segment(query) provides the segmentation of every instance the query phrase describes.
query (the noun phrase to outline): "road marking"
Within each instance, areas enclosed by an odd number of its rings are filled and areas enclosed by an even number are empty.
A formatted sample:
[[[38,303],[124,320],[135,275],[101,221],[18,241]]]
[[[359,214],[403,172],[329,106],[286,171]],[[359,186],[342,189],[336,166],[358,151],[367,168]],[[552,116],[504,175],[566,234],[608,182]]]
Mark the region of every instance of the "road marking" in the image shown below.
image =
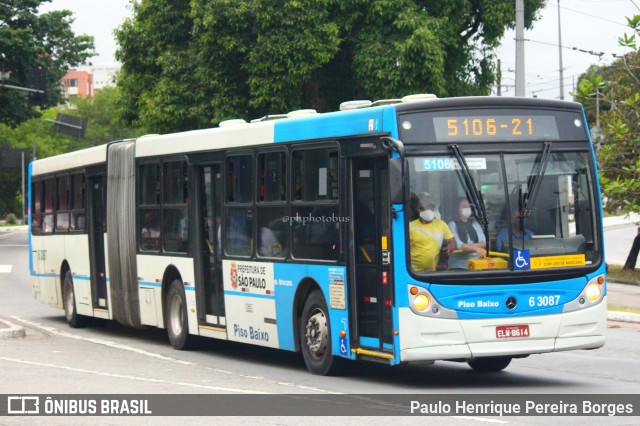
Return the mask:
[[[180,360],[159,354],[132,347],[130,346],[96,338],[83,337],[66,332],[58,330],[52,327],[48,327],[36,322],[26,320],[16,316],[11,317],[16,320],[45,331],[54,334],[64,337],[82,341],[86,341],[114,348],[133,352],[141,355],[159,359],[184,365],[197,365],[194,363]]]
[[[11,273],[12,269],[12,265],[0,265],[0,273]]]
[[[193,366],[218,373],[227,374],[253,380],[269,382],[277,385],[277,381],[268,380],[262,377],[245,375],[219,369],[202,366],[192,362],[184,361],[140,349],[126,345],[113,342],[101,339],[84,337],[65,332],[52,327],[48,327],[36,322],[24,319],[16,316],[11,316],[15,320],[21,322],[27,325],[44,331],[56,335],[77,340],[90,342],[114,348],[133,352],[142,355],[184,365]],[[327,394],[343,394],[340,392],[336,392],[328,390],[300,385],[294,386],[298,389],[312,391]]]
[[[129,375],[111,373],[95,370],[90,370],[53,364],[36,362],[14,358],[0,357],[0,360],[43,367],[52,368],[95,375],[133,380],[146,382],[168,384],[203,389],[213,390],[223,392],[233,392],[251,394],[268,394],[270,393],[257,391],[253,389],[251,390],[204,385],[182,382],[177,382],[159,379],[155,379]]]

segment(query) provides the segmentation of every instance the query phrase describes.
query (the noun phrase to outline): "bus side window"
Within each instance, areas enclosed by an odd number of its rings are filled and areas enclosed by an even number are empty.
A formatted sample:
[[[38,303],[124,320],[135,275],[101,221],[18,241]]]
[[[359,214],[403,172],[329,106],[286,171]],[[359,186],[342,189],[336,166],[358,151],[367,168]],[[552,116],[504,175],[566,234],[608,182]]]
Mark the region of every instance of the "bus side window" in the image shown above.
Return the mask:
[[[32,221],[31,225],[33,234],[38,234],[42,232],[43,218],[42,213],[43,209],[42,194],[43,182],[37,181],[32,184],[32,199],[31,201]]]
[[[54,229],[54,213],[53,215],[54,207],[55,181],[52,177],[43,182],[44,204],[44,213],[42,225],[42,229],[44,233],[52,233]]]
[[[140,165],[139,173],[140,203],[139,215],[140,225],[140,249],[143,251],[151,251],[156,252],[160,251],[161,232],[160,179],[160,170],[159,163],[150,163]]]
[[[259,182],[258,186],[257,215],[257,251],[259,257],[282,258],[286,257],[289,222],[285,223],[283,219],[287,216],[286,197],[286,184],[287,180],[286,157],[285,152],[271,152],[258,154],[258,176]]]
[[[292,168],[294,172],[294,186],[291,217],[293,234],[292,248],[294,258],[328,260],[337,260],[340,252],[340,224],[338,198],[338,154],[335,148],[316,149],[294,150],[292,161]]]
[[[253,189],[255,185],[253,174],[253,157],[249,155],[235,155],[227,157],[226,166],[226,212],[224,249],[228,255],[245,256],[251,256],[253,249],[252,233],[253,221]]]
[[[71,177],[71,199],[70,203],[71,213],[71,217],[70,230],[75,231],[84,231],[86,223],[85,196],[84,197],[85,185],[85,178],[83,174],[73,174]]]
[[[164,250],[167,252],[177,252],[186,253],[188,249],[188,193],[187,189],[188,179],[188,174],[186,162],[182,161],[172,161],[164,164],[164,180],[166,187],[164,191],[163,218]]]

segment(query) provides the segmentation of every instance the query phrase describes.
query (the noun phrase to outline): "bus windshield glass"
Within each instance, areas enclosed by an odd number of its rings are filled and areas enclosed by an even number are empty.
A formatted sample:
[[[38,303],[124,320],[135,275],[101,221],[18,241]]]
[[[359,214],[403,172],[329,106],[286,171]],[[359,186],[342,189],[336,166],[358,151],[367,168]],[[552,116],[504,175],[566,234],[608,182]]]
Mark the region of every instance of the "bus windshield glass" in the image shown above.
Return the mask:
[[[583,267],[599,262],[601,256],[595,229],[595,213],[593,172],[588,152],[552,151],[549,146],[540,144],[540,150],[533,152],[480,154],[476,152],[459,157],[452,151],[449,155],[417,156],[409,157],[410,189],[411,195],[407,211],[409,215],[409,246],[411,270],[418,275],[441,271],[520,271]],[[461,167],[459,159],[463,159],[467,167]]]

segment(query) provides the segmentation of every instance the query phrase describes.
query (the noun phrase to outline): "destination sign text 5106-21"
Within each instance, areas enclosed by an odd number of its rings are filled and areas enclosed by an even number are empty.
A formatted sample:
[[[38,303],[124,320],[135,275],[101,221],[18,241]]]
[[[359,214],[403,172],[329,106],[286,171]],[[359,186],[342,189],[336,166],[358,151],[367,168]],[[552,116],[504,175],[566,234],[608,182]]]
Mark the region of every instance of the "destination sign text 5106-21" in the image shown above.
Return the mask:
[[[444,142],[501,141],[523,141],[558,140],[558,130],[556,121],[554,116],[529,115],[487,115],[483,116],[433,117],[436,141]]]

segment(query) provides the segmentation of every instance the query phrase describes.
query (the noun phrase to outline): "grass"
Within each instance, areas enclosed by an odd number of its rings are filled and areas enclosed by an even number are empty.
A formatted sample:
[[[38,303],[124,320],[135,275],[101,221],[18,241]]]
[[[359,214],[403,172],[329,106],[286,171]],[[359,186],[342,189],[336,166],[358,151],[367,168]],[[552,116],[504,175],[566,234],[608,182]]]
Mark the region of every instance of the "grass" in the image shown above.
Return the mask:
[[[612,305],[608,305],[608,311],[627,312],[631,313],[640,314],[640,308],[628,307],[629,306]]]
[[[622,265],[613,265],[609,264],[607,274],[608,278],[615,281],[616,280],[629,281],[636,282],[640,282],[640,269],[630,270],[622,270]]]

